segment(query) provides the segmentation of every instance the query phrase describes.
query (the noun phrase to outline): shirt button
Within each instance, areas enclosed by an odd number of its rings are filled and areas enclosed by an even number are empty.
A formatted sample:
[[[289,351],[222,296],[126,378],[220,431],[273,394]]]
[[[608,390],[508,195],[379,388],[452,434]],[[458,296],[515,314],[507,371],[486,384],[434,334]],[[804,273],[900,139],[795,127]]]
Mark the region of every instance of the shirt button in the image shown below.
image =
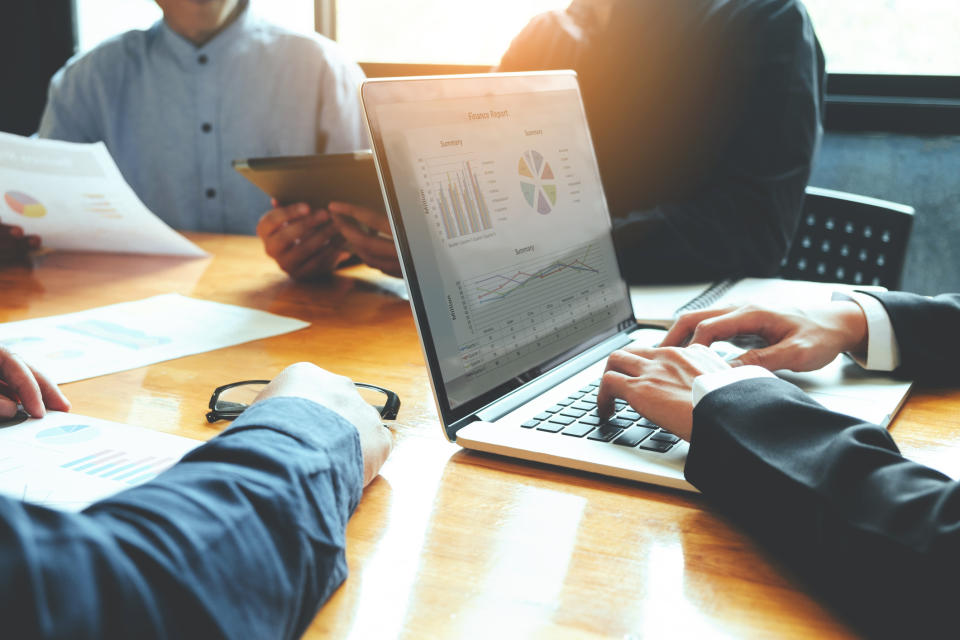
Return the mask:
[[[212,129],[212,125],[209,123],[203,123],[201,128],[204,133],[209,133]]]
[[[216,190],[212,188],[210,188],[206,190],[205,194],[207,198],[211,199],[216,197]]]
[[[203,65],[207,64],[208,60],[208,56],[206,54],[202,54],[198,56],[197,61],[199,64]]]

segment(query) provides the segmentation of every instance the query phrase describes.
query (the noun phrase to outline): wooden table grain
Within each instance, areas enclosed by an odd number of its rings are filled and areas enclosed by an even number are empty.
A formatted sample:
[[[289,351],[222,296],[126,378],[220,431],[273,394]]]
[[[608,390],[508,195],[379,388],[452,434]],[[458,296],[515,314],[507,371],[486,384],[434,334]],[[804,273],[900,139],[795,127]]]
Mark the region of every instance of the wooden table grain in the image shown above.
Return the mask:
[[[0,323],[63,313],[173,292],[267,311],[311,322],[309,329],[63,386],[78,413],[207,440],[224,427],[203,420],[212,388],[235,380],[270,377],[292,362],[307,360],[360,381],[376,383],[399,392],[403,402],[395,430],[397,445],[379,477],[369,486],[348,527],[349,578],[314,619],[306,638],[459,638],[853,637],[850,631],[745,534],[714,512],[699,496],[461,450],[442,436],[403,283],[362,266],[347,268],[322,283],[291,282],[264,254],[257,238],[203,234],[187,235],[213,255],[199,259],[50,252],[33,258],[33,266],[0,268]],[[960,392],[946,389],[916,389],[890,429],[906,455],[960,477],[960,427],[950,417],[960,415]]]

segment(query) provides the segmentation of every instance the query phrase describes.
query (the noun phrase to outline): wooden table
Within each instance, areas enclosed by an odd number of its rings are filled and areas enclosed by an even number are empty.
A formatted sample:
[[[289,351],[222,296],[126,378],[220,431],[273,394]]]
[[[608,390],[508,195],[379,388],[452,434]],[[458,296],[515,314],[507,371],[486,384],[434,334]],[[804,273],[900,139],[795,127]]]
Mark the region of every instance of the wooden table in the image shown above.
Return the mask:
[[[203,417],[211,390],[229,381],[272,376],[289,363],[306,359],[338,373],[397,390],[403,402],[397,425],[397,446],[378,479],[371,484],[348,527],[349,578],[319,613],[306,637],[412,638],[480,636],[495,638],[750,637],[851,636],[848,630],[743,533],[713,512],[698,496],[464,451],[442,437],[408,302],[399,295],[403,284],[365,267],[346,268],[326,283],[306,284],[290,282],[263,253],[257,238],[188,234],[215,257],[201,260],[52,252],[36,258],[33,270],[19,267],[0,269],[0,322],[58,314],[171,292],[264,310],[309,321],[312,326],[299,332],[63,386],[76,412],[202,439],[213,437],[224,425],[208,425]],[[960,429],[951,424],[950,414],[960,415],[960,392],[924,389],[915,391],[891,429],[907,455],[960,477]]]

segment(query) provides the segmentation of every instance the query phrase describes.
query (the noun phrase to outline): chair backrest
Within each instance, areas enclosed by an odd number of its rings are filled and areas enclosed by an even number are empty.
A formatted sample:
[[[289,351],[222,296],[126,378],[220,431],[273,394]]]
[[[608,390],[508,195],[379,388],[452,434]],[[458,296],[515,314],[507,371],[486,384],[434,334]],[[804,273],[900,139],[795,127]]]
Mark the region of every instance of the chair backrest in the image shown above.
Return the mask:
[[[803,211],[790,250],[781,264],[780,278],[883,286],[889,289],[899,289],[906,251],[914,217],[914,209],[909,206],[847,193],[808,186]]]

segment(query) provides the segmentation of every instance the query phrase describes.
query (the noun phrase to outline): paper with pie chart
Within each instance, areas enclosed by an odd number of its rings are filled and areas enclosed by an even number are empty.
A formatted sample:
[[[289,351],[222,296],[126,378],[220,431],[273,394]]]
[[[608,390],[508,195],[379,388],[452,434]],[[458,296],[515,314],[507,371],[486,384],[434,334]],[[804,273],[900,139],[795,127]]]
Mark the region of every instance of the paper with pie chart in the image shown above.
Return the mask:
[[[202,443],[198,441],[152,430],[71,413],[49,412],[42,419],[32,419],[21,413],[12,420],[0,420],[0,494],[13,498],[65,511],[79,511],[94,502],[126,489],[145,483],[171,467],[184,455]]]
[[[543,215],[550,214],[557,202],[557,192],[556,177],[550,164],[541,153],[535,150],[529,150],[520,158],[518,169],[521,190],[528,205]]]
[[[171,255],[197,257],[207,254],[178,233],[147,209],[124,179],[103,143],[85,144],[30,138],[0,132],[0,223],[19,226],[28,234],[39,235],[44,246],[55,249]]]

